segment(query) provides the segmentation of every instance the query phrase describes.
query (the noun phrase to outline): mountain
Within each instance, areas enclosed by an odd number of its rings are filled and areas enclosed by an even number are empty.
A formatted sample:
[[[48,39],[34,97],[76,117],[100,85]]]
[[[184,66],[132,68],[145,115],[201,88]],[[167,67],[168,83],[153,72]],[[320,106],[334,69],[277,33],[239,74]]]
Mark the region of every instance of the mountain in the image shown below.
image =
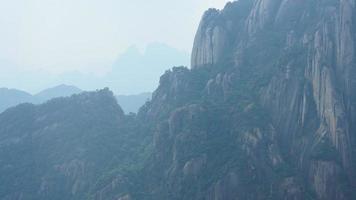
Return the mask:
[[[74,86],[64,85],[60,85],[55,87],[44,90],[37,94],[33,95],[30,94],[26,92],[14,89],[0,88],[0,113],[9,108],[17,105],[23,103],[33,103],[37,104],[42,103],[51,99],[59,97],[64,97],[73,95],[81,92],[81,90]]]
[[[40,100],[40,102],[43,102],[47,100],[59,97],[65,97],[70,96],[74,94],[77,94],[82,92],[82,90],[74,86],[67,85],[61,84],[63,85],[59,85],[52,88],[46,89],[40,92],[35,95],[35,98]]]
[[[43,70],[38,69],[20,70],[25,67],[20,67],[13,63],[7,61],[0,58],[0,66],[5,66],[1,69],[0,80],[0,85],[6,85],[15,88],[22,88],[26,91],[38,91],[49,86],[59,85],[63,83],[70,85],[74,85],[83,90],[90,91],[99,88],[109,87],[116,94],[123,94],[127,95],[134,94],[138,94],[146,91],[153,92],[158,85],[159,77],[172,66],[190,65],[190,54],[184,50],[177,49],[169,45],[162,43],[154,42],[148,44],[143,47],[131,46],[126,49],[115,57],[111,58],[110,61],[101,63],[93,63],[86,67],[93,70],[85,71],[66,71],[58,74]]]
[[[32,101],[32,95],[23,91],[12,89],[4,88],[0,88],[0,113],[6,109],[13,106],[18,105],[18,104]]]
[[[223,11],[211,9],[204,14],[196,35],[192,55],[192,70],[177,68],[162,77],[160,86],[153,96],[151,104],[142,115],[147,119],[163,119],[155,135],[155,154],[152,168],[158,178],[150,180],[158,184],[150,190],[154,195],[154,199],[331,199],[355,199],[355,171],[356,97],[354,92],[356,88],[356,76],[355,47],[356,24],[355,1],[351,0],[312,1],[308,0],[297,1],[293,0],[241,0],[226,5]]]
[[[74,94],[78,94],[84,91],[74,86],[62,84],[54,87],[46,89],[34,95],[32,95],[23,91],[14,89],[0,88],[0,113],[9,108],[18,105],[22,103],[29,103],[40,104],[52,99],[60,97],[68,97]],[[142,93],[135,95],[117,95],[116,97],[117,101],[126,113],[137,113],[140,107],[144,105],[147,101],[151,99],[152,93]]]
[[[184,67],[175,67],[161,75],[159,86],[137,114],[125,115],[108,89],[53,100],[38,106],[24,104],[0,113],[0,199],[39,199],[152,200],[236,200],[240,199],[261,200],[267,199],[302,200],[306,199],[327,200],[351,200],[356,198],[355,184],[356,116],[356,63],[355,59],[356,7],[355,0],[239,0],[226,5],[223,10],[210,9],[203,16],[196,35],[192,54],[191,69]]]
[[[128,48],[124,53],[120,55],[114,63],[110,72],[101,80],[115,92],[113,93],[122,94],[132,94],[139,93],[143,91],[152,91],[157,87],[160,75],[162,74],[172,66],[189,65],[189,54],[183,51],[178,50],[165,44],[157,43],[152,43],[147,46],[143,52],[135,46]]]
[[[86,92],[65,98],[56,98],[41,105],[23,104],[9,109],[0,115],[0,152],[1,156],[0,179],[0,199],[85,199],[90,191],[101,185],[99,177],[103,177],[125,170],[133,162],[140,163],[134,159],[139,159],[139,148],[134,148],[144,141],[145,136],[141,136],[132,131],[135,121],[124,115],[123,111],[117,104],[112,92],[105,89],[95,92]],[[125,187],[118,178],[116,185]]]
[[[116,98],[119,105],[121,106],[125,113],[137,113],[140,107],[142,107],[145,103],[151,99],[152,93],[140,93],[142,94],[132,95],[117,95]]]

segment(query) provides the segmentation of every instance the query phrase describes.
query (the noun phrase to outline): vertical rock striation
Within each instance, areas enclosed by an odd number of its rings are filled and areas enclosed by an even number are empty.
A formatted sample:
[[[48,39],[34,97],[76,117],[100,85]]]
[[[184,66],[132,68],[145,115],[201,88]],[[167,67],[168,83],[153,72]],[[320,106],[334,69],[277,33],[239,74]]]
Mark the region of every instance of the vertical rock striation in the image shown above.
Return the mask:
[[[65,181],[67,187],[56,194],[66,194],[69,199],[82,199],[87,195],[93,199],[202,200],[263,200],[267,199],[294,200],[314,199],[321,200],[356,200],[356,92],[356,0],[239,0],[226,5],[223,10],[211,9],[204,14],[196,35],[192,55],[191,69],[176,66],[161,77],[159,86],[152,96],[152,100],[146,103],[136,115],[125,116],[113,102],[111,97],[92,104],[98,95],[78,96],[62,105],[83,105],[85,109],[76,111],[74,116],[91,126],[80,128],[86,131],[85,137],[75,131],[79,124],[65,121],[64,131],[59,131],[58,124],[49,123],[37,124],[50,115],[61,123],[72,109],[64,109],[58,119],[58,108],[45,112],[46,104],[40,107],[28,106],[22,107],[27,115],[16,117],[21,107],[4,113],[0,117],[0,150],[1,155],[9,157],[18,151],[10,146],[28,142],[20,138],[29,128],[32,138],[48,138],[49,144],[56,144],[58,149],[48,146],[53,154],[60,153],[67,162],[60,162],[49,158],[42,160],[45,170],[48,160],[57,163],[54,168]],[[33,198],[39,196],[33,192],[39,189],[41,197],[50,197],[49,192],[53,191],[59,183],[51,179],[54,172],[48,171],[48,176],[42,176],[40,187],[32,188]],[[69,147],[76,146],[84,148],[73,151],[79,155],[67,158],[69,153],[57,142],[67,138]],[[3,195],[7,199],[23,199],[26,191],[17,188],[12,193]],[[11,181],[11,164],[0,168],[0,176]],[[8,120],[21,123],[23,119],[29,127],[6,126]],[[31,160],[31,155],[24,154],[22,160],[13,164],[21,166],[22,161]],[[105,141],[105,145],[97,145],[97,141]],[[7,188],[0,184],[0,192]],[[90,166],[95,166],[95,170],[88,170]],[[96,169],[102,176],[97,177]],[[28,175],[26,171],[17,173]],[[82,138],[87,138],[83,145]],[[107,152],[103,146],[110,148]],[[56,141],[51,140],[54,134]]]
[[[356,71],[355,52],[356,22],[355,1],[351,0],[312,1],[308,0],[263,0],[245,1],[241,0],[233,3],[237,6],[252,2],[249,13],[239,18],[230,18],[226,15],[229,5],[222,11],[209,11],[203,18],[197,34],[193,49],[191,65],[193,69],[209,65],[221,66],[229,63],[236,76],[251,76],[250,71],[257,70],[264,74],[266,69],[273,72],[269,77],[264,75],[268,83],[261,87],[257,88],[259,101],[271,116],[271,124],[276,130],[276,138],[283,160],[296,167],[302,173],[304,185],[299,186],[304,190],[308,190],[312,196],[318,199],[352,199],[354,193],[351,188],[356,187],[354,179],[355,173],[355,156],[354,152],[356,142],[355,111]],[[208,81],[208,93],[224,89],[217,87],[215,81]],[[238,30],[230,28],[225,24],[239,24]],[[237,8],[234,12],[241,12]],[[218,30],[214,36],[214,29]]]

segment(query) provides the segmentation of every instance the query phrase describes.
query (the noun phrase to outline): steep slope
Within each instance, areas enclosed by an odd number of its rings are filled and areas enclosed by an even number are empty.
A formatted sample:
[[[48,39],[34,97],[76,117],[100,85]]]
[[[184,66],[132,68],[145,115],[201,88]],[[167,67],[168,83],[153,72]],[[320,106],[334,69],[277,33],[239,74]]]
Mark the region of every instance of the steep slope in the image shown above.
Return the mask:
[[[136,115],[125,116],[107,90],[76,96],[58,101],[67,103],[51,106],[55,101],[39,106],[24,105],[7,111],[0,116],[1,165],[0,190],[5,199],[56,199],[58,194],[67,199],[130,200],[134,199],[161,200],[191,200],[286,199],[351,200],[356,198],[355,167],[356,102],[355,93],[356,88],[355,37],[356,27],[355,0],[240,0],[229,4],[222,10],[209,9],[204,15],[195,39],[192,55],[192,69],[178,66],[166,72],[160,79],[160,85],[152,96],[152,100],[146,103]],[[59,130],[54,125],[51,116],[67,125]],[[21,195],[34,195],[27,198]]]
[[[192,70],[176,68],[162,77],[160,86],[153,96],[153,100],[138,115],[146,120],[155,119],[158,127],[155,132],[155,151],[150,170],[156,172],[155,177],[148,180],[157,184],[148,188],[151,199],[344,199],[355,199],[355,142],[356,126],[355,112],[356,101],[355,97],[356,83],[355,42],[356,29],[355,0],[310,1],[278,0],[242,0],[233,3],[228,3],[222,11],[211,9],[205,13],[197,33],[192,55]]]

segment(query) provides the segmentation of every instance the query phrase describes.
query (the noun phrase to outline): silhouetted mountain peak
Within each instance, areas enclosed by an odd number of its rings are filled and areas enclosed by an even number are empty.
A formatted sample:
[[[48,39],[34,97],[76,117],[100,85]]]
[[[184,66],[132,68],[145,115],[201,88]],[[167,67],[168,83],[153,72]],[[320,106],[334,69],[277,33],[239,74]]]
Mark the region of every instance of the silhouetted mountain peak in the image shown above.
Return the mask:
[[[125,115],[115,101],[113,94],[107,89],[54,99],[40,106],[24,105],[11,109],[0,115],[0,165],[0,193],[0,199],[64,199],[175,200],[228,200],[245,199],[252,200],[273,199],[302,200],[306,199],[327,200],[355,200],[356,153],[356,80],[356,44],[354,36],[356,32],[356,4],[354,0],[299,0],[241,0],[227,4],[222,11],[210,10],[203,17],[196,35],[192,55],[192,67],[175,67],[162,75],[157,89],[137,114]],[[132,69],[131,74],[142,72]]]
[[[82,92],[82,90],[74,86],[62,84],[61,85],[55,86],[56,87],[46,89],[36,94],[35,97],[41,99],[51,99],[57,97],[62,97],[69,96]]]

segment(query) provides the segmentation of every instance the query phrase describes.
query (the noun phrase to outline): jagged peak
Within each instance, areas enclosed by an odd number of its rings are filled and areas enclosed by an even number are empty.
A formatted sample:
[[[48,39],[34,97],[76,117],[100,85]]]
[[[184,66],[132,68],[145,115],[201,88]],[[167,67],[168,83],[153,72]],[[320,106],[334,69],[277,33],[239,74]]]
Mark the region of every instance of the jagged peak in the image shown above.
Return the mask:
[[[221,11],[218,9],[214,8],[210,8],[206,11],[205,11],[202,18],[204,19],[208,19],[217,15],[220,14]]]

